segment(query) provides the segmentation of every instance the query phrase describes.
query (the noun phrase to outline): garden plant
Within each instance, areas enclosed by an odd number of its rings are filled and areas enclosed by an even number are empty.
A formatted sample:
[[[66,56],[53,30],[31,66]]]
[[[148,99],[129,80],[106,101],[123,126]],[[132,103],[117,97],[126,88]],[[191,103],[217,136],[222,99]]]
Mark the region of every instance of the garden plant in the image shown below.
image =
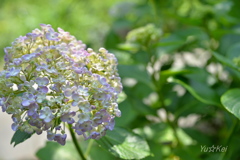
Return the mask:
[[[155,0],[133,0],[131,1],[117,1],[108,8],[108,13],[111,17],[111,23],[99,18],[94,25],[93,30],[108,25],[106,30],[98,30],[88,39],[83,35],[90,30],[74,30],[75,18],[67,20],[71,25],[60,26],[64,23],[40,23],[22,36],[18,37],[9,46],[4,46],[4,66],[0,74],[0,104],[2,111],[10,115],[13,121],[11,127],[14,133],[10,143],[19,146],[34,135],[46,134],[46,145],[37,151],[36,157],[41,160],[77,159],[90,160],[134,159],[155,160],[240,160],[239,152],[240,134],[240,70],[240,16],[238,12],[240,4],[239,0],[171,0],[167,1]],[[76,14],[79,10],[73,7],[73,3],[77,5],[84,4],[84,2],[70,2],[69,6]]]

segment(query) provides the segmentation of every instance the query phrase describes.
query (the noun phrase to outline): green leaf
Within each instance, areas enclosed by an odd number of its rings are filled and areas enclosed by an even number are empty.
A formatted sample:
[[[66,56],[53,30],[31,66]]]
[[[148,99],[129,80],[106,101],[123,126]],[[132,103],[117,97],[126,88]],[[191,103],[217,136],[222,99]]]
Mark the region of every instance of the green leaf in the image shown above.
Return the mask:
[[[112,131],[107,132],[107,134],[99,140],[96,141],[104,148],[109,151],[114,155],[120,158],[125,159],[141,159],[150,155],[150,151],[149,147],[147,143],[143,138],[138,135],[123,128],[118,127],[114,127],[116,128]]]
[[[214,107],[208,107],[203,103],[199,103],[199,101],[190,94],[184,94],[186,95],[182,96],[176,105],[176,112],[175,110],[174,114],[176,118],[177,119],[181,117],[185,117],[191,114],[197,114],[204,115],[206,114],[206,110],[203,110],[203,107],[208,110],[208,114],[215,113],[215,111]]]
[[[17,130],[14,134],[11,140],[11,144],[14,143],[14,147],[18,144],[23,142],[32,136],[32,134],[29,134],[25,132],[23,132],[19,130]]]
[[[240,107],[240,101],[239,97],[240,93],[240,89],[232,89],[228,91],[223,94],[221,98],[221,102],[223,105],[227,110],[238,118],[240,119],[240,111],[239,113]]]
[[[141,101],[138,99],[129,99],[131,98],[127,99],[131,102],[131,104],[136,112],[142,115],[147,115],[151,114],[152,115],[156,115],[156,111],[152,108],[145,104]]]
[[[187,74],[192,73],[192,71],[187,69],[177,69],[179,70],[171,69],[167,69],[169,70],[164,70],[160,72],[159,78],[160,80],[158,85],[160,86],[158,87],[162,87],[161,88],[166,85],[167,81],[168,78],[174,76],[179,75],[183,75]]]
[[[49,142],[46,142],[45,146],[41,148],[37,151],[36,155],[39,160],[79,160],[79,156],[72,141],[67,141],[65,145],[63,146],[62,146],[56,142],[52,142],[48,141]],[[81,139],[79,143],[79,144],[87,159],[88,160],[97,160],[95,159],[104,160],[113,160],[114,158],[114,156],[109,152],[105,150],[98,145],[94,139],[91,146],[91,147],[88,153],[86,153],[86,150],[88,146],[90,141],[85,141]]]
[[[239,52],[240,54],[240,43],[237,43],[235,44],[230,47],[229,48],[229,49],[226,54],[226,55],[230,60],[234,60],[232,59],[236,58],[240,56]]]
[[[235,33],[237,32],[234,33],[233,27],[230,31],[230,33],[228,34],[224,33],[226,34],[220,38],[222,39],[218,42],[220,43],[219,45],[219,49],[218,49],[220,53],[227,53],[231,46],[239,42],[240,40],[240,38],[239,34]],[[225,31],[227,30],[225,29],[224,29]]]
[[[142,46],[135,43],[122,43],[124,44],[120,44],[119,43],[118,48],[126,51],[137,52],[140,48]]]
[[[208,46],[209,41],[209,37],[208,36],[201,28],[195,27],[189,27],[191,28],[181,29],[176,31],[169,36],[160,40],[160,42],[155,45],[158,46],[159,53],[157,54],[160,55],[166,53],[175,53],[176,50],[185,51],[194,49],[195,47],[199,47],[199,46],[204,48],[204,47]]]
[[[235,65],[232,60],[217,53],[213,52],[212,51],[213,56],[220,62],[225,65],[239,71],[240,69],[240,68]]]
[[[121,77],[125,77],[132,78],[136,79],[136,80],[144,83],[152,87],[151,79],[144,66],[140,65],[119,65],[118,68],[119,73]]]
[[[116,33],[112,30],[110,30],[107,34],[105,39],[104,46],[109,49],[117,48],[116,47],[119,42],[120,44],[120,40],[118,36],[117,37],[117,33]]]
[[[112,160],[116,159],[111,153],[104,149],[105,148],[100,147],[98,143],[94,143],[96,142],[94,139],[93,146],[92,144],[89,156],[92,158],[88,158],[87,156],[87,160]],[[85,154],[86,156],[86,151]]]
[[[133,107],[132,107],[130,102],[126,100],[124,101],[123,102],[119,104],[119,109],[120,109],[123,116],[120,117],[115,119],[115,121],[116,125],[121,126],[125,126],[125,127],[129,125],[136,117],[137,116],[136,109],[135,111]]]
[[[221,106],[220,101],[219,103],[218,97],[214,90],[213,90],[207,86],[202,83],[197,83],[197,82],[192,85],[194,86],[191,86],[182,81],[178,79],[173,78],[169,81],[172,82],[174,82],[179,84],[181,85],[190,92],[192,96],[193,96],[197,99],[203,103],[211,105],[220,106]]]
[[[169,124],[163,123],[159,123],[155,124],[152,124],[145,126],[142,128],[138,128],[134,129],[134,132],[145,137],[149,141],[153,141],[159,144],[168,144],[166,143],[173,144],[177,142],[177,140],[175,134],[172,128]],[[187,145],[189,145],[194,143],[193,139],[189,136],[180,128],[176,128],[176,133],[178,136],[178,137],[182,144]]]
[[[204,145],[211,146],[212,143],[210,137],[201,131],[198,130],[193,127],[188,127],[190,128],[183,128],[183,131],[194,140],[194,143],[192,144],[196,144],[200,145],[202,144]]]
[[[240,53],[235,53],[237,48],[234,44],[232,48],[231,47],[227,54],[228,57],[226,57],[214,52],[212,52],[213,56],[220,62],[225,65],[229,67],[230,71],[231,72],[233,73],[232,76],[236,76],[239,80],[240,78],[240,67],[239,67],[236,65],[235,65],[233,60],[234,56],[235,56]]]
[[[166,77],[178,75],[181,74],[179,75],[183,74],[186,74],[194,72],[188,69],[181,69],[177,70],[169,69],[170,70],[165,70],[161,72],[161,76],[166,76]]]
[[[126,65],[133,64],[134,62],[134,61],[131,56],[131,54],[125,51],[115,50],[108,50],[115,55],[117,59],[119,64]]]
[[[174,149],[174,153],[181,159],[186,160],[200,160],[200,158],[198,158],[201,153],[200,151],[199,153],[199,150],[200,146],[196,145],[189,145],[185,147],[180,148],[182,147],[179,147]]]
[[[36,156],[41,160],[78,160],[79,158],[79,157],[73,144],[71,141],[67,141],[66,145],[65,146],[61,146],[61,145],[55,142],[52,142],[48,141],[44,147],[37,151]]]
[[[185,40],[181,38],[176,35],[173,34],[169,36],[160,40],[160,42],[156,44],[156,47],[158,47],[158,52],[160,53],[157,53],[158,55],[159,56],[163,54],[165,54],[172,53],[178,49],[183,45],[185,44]]]

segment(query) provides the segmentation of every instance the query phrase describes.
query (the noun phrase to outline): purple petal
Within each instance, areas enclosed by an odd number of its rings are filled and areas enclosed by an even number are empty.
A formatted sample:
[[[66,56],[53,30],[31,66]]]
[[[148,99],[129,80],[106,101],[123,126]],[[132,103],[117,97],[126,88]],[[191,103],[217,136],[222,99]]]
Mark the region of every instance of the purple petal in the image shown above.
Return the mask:
[[[70,90],[69,88],[64,91],[64,95],[67,97],[70,97],[72,94],[71,88]]]
[[[17,130],[18,126],[18,124],[14,123],[11,125],[12,130],[15,131]]]
[[[75,107],[76,106],[78,105],[78,102],[74,101],[70,104]]]
[[[35,81],[36,81],[36,83],[40,86],[44,86],[48,84],[49,82],[48,78],[44,77],[37,77]]]
[[[38,91],[44,93],[48,93],[48,87],[44,86],[42,86],[38,88]]]
[[[78,101],[80,98],[78,94],[74,93],[72,96],[72,99],[76,101]]]
[[[67,134],[66,136],[66,134],[62,135],[60,134],[56,134],[54,138],[54,141],[57,141],[59,144],[64,145],[65,145],[66,141]]]
[[[96,131],[92,132],[91,133],[88,138],[95,139],[99,139],[100,137],[100,133],[98,132],[94,132]]]
[[[110,129],[108,130],[113,130],[115,125],[115,121],[116,120],[112,119],[111,120],[108,124],[107,126],[106,124],[106,128]]]
[[[22,103],[23,106],[29,106],[30,104],[28,100],[23,100]]]

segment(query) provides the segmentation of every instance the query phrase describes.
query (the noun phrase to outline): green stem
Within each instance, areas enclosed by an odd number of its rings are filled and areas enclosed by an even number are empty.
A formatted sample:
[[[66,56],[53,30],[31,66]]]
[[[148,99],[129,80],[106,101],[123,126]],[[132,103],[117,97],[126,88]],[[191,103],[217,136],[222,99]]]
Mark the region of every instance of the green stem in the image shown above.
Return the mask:
[[[72,139],[74,143],[74,145],[78,153],[82,160],[87,160],[84,155],[81,149],[79,144],[78,143],[74,132],[72,128],[72,126],[73,125],[69,124],[69,129]]]
[[[171,128],[173,132],[175,138],[177,142],[177,145],[182,146],[182,144],[177,133],[177,130],[176,125],[173,120],[172,122],[169,117],[170,114],[168,110],[167,109],[167,108],[164,103],[163,101],[165,100],[163,99],[161,94],[160,93],[159,91],[158,95],[160,99],[161,103],[162,102],[161,106],[162,104],[162,108],[166,111],[166,121]]]
[[[166,121],[171,128],[173,132],[175,138],[177,142],[177,145],[182,146],[182,144],[177,133],[177,127],[175,123],[170,120],[169,116],[170,114],[167,108],[167,107],[164,102],[164,97],[161,92],[161,87],[163,87],[159,84],[160,82],[160,78],[158,81],[155,77],[156,73],[161,71],[159,70],[152,72],[151,78],[157,90],[156,91],[158,95],[159,99],[161,103],[161,107],[166,111],[166,115],[167,121]],[[151,62],[151,58],[152,56],[150,55],[153,55],[150,49],[148,49],[146,50],[150,58],[148,59],[150,59],[151,67],[154,68],[154,64],[155,64],[157,60],[154,56]]]

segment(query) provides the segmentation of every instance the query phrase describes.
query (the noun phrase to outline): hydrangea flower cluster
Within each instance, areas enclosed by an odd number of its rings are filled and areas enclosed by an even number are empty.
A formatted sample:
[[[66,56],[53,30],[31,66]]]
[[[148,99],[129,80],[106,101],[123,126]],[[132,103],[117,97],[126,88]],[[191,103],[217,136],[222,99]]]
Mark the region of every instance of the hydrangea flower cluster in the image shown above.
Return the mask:
[[[36,29],[29,33],[16,39],[10,47],[5,48],[5,64],[4,69],[0,74],[0,104],[2,111],[12,115],[13,122],[12,127],[14,131],[19,130],[31,134],[35,133],[40,134],[46,130],[48,140],[52,140],[56,141],[62,145],[64,145],[66,141],[65,125],[69,124],[78,135],[82,135],[86,139],[98,139],[104,135],[106,131],[114,129],[114,118],[122,116],[118,106],[117,102],[118,94],[122,91],[122,86],[117,69],[117,60],[114,55],[110,53],[104,48],[100,48],[98,53],[94,52],[91,48],[86,49],[86,45],[59,27],[58,32],[54,31],[51,25],[41,24],[41,29]]]
[[[154,25],[152,24],[147,24],[146,26],[140,27],[130,31],[127,35],[127,41],[128,43],[132,43],[137,44],[141,46],[147,46],[149,47],[159,41],[162,33],[161,30]]]

